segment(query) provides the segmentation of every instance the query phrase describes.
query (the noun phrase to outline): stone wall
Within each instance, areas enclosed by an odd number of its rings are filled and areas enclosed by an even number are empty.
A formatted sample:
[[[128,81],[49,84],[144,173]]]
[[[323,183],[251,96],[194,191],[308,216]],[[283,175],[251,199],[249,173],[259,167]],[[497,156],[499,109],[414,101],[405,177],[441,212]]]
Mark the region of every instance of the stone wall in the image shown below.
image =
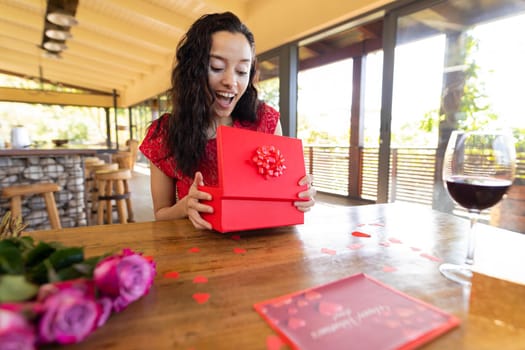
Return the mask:
[[[55,156],[0,157],[0,189],[7,186],[45,182],[55,182],[62,188],[59,192],[55,192],[55,197],[62,227],[87,226],[87,219],[83,157],[79,155]],[[23,197],[22,206],[22,214],[24,223],[28,224],[26,231],[51,229],[43,197],[37,194],[36,196]],[[0,198],[0,216],[4,215],[9,209],[9,199]]]

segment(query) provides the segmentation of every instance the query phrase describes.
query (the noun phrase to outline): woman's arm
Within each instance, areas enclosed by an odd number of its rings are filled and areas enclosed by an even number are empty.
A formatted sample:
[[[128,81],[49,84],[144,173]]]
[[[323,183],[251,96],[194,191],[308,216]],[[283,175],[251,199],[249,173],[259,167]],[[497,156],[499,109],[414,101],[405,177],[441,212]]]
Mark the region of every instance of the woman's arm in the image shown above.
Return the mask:
[[[280,119],[277,123],[276,128],[274,132],[275,136],[276,135],[282,136],[282,126],[280,122]]]
[[[176,204],[175,191],[175,180],[166,175],[158,168],[154,164],[150,163],[150,185],[153,203],[153,207],[156,220],[166,220],[184,218],[186,214],[180,201]]]
[[[176,202],[175,193],[175,181],[154,165],[150,164],[151,174],[151,191],[153,202],[154,215],[156,220],[173,220],[188,217],[196,228],[201,228],[212,229],[211,224],[200,217],[200,212],[205,212],[209,213],[213,212],[213,207],[202,204],[198,200],[210,200],[212,195],[198,190],[198,185],[203,185],[202,173],[198,172],[195,174],[195,178],[187,196]]]

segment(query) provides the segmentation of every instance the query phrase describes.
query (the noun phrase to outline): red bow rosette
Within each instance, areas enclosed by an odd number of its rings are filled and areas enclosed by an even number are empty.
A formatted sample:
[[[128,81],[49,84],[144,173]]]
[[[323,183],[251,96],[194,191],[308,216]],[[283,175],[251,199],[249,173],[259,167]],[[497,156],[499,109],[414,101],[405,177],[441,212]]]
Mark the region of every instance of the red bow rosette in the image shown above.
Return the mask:
[[[267,180],[271,177],[277,177],[281,176],[286,168],[284,164],[285,160],[280,150],[272,145],[268,146],[264,145],[265,146],[260,146],[256,149],[255,154],[252,159],[253,163],[258,167],[258,173],[265,177]]]

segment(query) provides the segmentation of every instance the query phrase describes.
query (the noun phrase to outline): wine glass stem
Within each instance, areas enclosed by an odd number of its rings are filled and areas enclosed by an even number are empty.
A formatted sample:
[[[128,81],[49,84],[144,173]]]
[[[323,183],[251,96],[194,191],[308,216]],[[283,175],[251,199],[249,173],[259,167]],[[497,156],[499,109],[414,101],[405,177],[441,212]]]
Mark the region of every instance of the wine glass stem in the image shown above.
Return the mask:
[[[467,249],[467,256],[465,262],[468,266],[469,266],[473,265],[474,261],[475,239],[475,227],[477,223],[479,218],[480,212],[479,210],[469,210],[470,224],[470,226],[467,238],[468,242]]]

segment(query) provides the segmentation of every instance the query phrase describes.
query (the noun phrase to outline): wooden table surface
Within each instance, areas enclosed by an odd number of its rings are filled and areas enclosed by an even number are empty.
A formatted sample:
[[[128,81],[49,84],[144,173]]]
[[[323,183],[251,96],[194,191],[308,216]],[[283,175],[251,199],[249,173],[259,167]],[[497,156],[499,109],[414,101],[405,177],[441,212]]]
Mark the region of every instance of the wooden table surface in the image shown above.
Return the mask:
[[[149,294],[120,313],[113,315],[105,326],[97,330],[82,343],[58,348],[71,349],[267,349],[267,338],[275,334],[267,324],[253,309],[254,303],[322,284],[361,272],[365,273],[399,290],[458,316],[462,322],[460,326],[426,345],[424,349],[525,349],[525,330],[501,325],[485,318],[468,314],[468,294],[461,286],[442,277],[438,270],[439,262],[434,257],[450,262],[462,262],[465,256],[468,224],[466,220],[415,205],[383,204],[351,207],[329,207],[319,205],[305,215],[305,225],[227,234],[195,230],[187,220],[84,227],[31,233],[36,239],[58,240],[69,246],[84,245],[87,257],[128,247],[154,257],[157,264],[158,275]],[[525,236],[484,225],[478,234],[484,238],[478,240],[485,261],[498,251],[493,246],[503,244],[508,240],[525,252]],[[199,292],[211,294],[208,302],[199,305],[191,296]],[[196,276],[207,276],[208,283],[192,283]],[[370,233],[371,237],[365,238],[352,235],[357,230]],[[179,278],[165,278],[163,274],[174,271],[179,273]],[[358,348],[366,349],[366,343]]]

